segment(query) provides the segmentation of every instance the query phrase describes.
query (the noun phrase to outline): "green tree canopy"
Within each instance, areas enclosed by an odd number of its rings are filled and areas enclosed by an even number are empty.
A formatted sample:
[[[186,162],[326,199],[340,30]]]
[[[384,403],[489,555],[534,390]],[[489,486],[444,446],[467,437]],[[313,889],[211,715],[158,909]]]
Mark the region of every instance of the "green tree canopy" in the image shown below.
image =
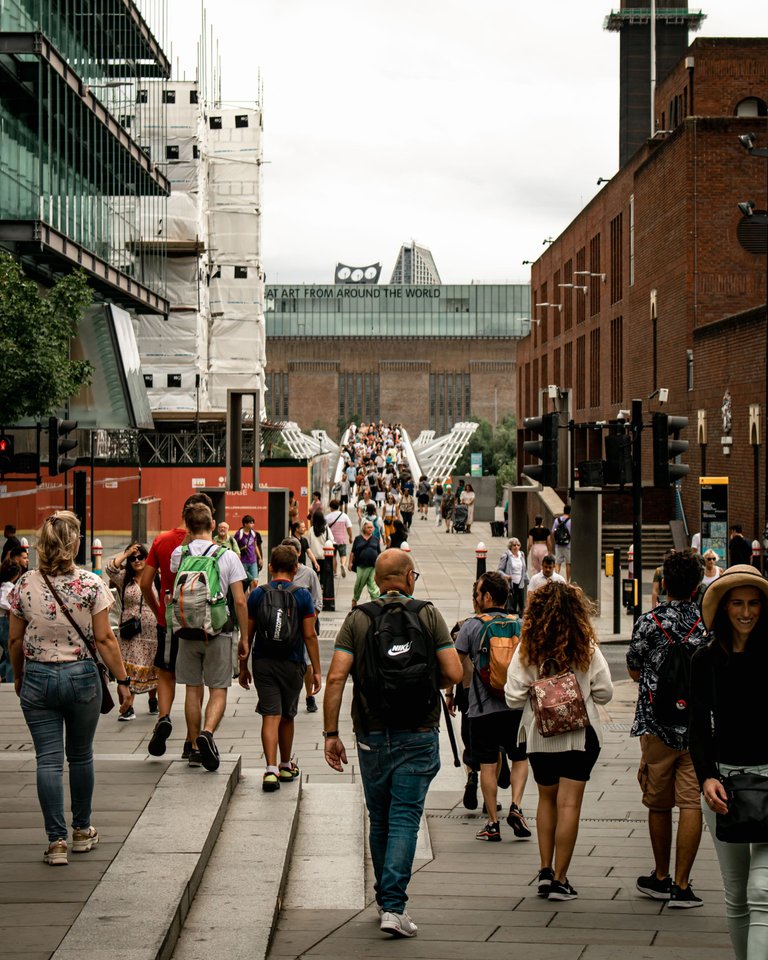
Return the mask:
[[[89,362],[71,360],[69,348],[84,310],[91,303],[92,295],[83,272],[78,271],[58,280],[43,296],[36,283],[25,278],[20,266],[9,254],[0,251],[0,425],[10,426],[25,418],[41,419],[55,413],[84,385],[90,382],[93,368]]]
[[[503,418],[495,428],[486,420],[479,418],[470,418],[479,424],[456,468],[456,474],[468,474],[470,470],[470,454],[474,452],[483,452],[483,473],[497,476],[497,504],[501,500],[503,484],[514,484],[516,480],[516,447],[517,437],[515,417],[510,414]]]

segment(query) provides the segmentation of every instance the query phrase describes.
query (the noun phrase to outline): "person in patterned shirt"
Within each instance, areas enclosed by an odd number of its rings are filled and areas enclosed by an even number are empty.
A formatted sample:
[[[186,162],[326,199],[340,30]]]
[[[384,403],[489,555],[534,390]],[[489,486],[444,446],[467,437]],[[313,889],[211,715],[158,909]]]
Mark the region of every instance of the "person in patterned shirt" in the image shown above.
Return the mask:
[[[698,850],[702,828],[699,788],[689,751],[687,722],[673,726],[661,722],[655,713],[654,702],[659,680],[659,672],[672,643],[684,642],[690,653],[708,643],[708,637],[694,599],[703,574],[703,561],[697,552],[686,550],[667,555],[663,565],[663,577],[668,599],[637,619],[626,657],[629,676],[639,684],[636,712],[630,735],[641,739],[641,759],[638,778],[643,794],[642,801],[649,811],[649,832],[655,860],[655,870],[648,876],[638,877],[636,884],[638,891],[651,898],[666,901],[670,907],[698,907],[703,901],[695,896],[689,882],[690,871]],[[672,835],[672,809],[675,805],[679,808],[674,881],[669,873]]]

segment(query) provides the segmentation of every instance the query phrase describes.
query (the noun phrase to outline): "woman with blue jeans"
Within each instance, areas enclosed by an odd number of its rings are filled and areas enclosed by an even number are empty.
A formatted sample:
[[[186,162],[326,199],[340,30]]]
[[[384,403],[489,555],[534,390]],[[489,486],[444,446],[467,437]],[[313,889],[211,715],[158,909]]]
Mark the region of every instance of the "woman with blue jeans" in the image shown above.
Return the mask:
[[[80,536],[80,521],[70,511],[61,511],[48,518],[39,532],[37,545],[39,569],[22,575],[10,595],[10,648],[15,688],[35,746],[37,762],[37,790],[49,843],[43,860],[50,865],[67,865],[68,846],[64,806],[63,770],[65,751],[69,769],[73,835],[72,852],[89,852],[99,841],[98,833],[91,823],[91,808],[94,783],[93,741],[100,712],[102,693],[98,669],[79,633],[92,640],[106,665],[117,679],[120,702],[130,697],[129,682],[118,644],[109,624],[108,613],[113,601],[105,583],[96,574],[74,567]],[[70,624],[62,603],[74,622]]]
[[[725,890],[726,916],[736,960],[764,960],[768,955],[768,843],[725,843],[716,838],[717,814],[727,813],[727,794],[720,777],[736,769],[768,776],[768,741],[765,736],[765,679],[768,666],[768,582],[751,565],[734,565],[707,587],[702,604],[702,617],[713,641],[693,657],[691,690],[690,751],[703,794],[704,817],[716,848]]]

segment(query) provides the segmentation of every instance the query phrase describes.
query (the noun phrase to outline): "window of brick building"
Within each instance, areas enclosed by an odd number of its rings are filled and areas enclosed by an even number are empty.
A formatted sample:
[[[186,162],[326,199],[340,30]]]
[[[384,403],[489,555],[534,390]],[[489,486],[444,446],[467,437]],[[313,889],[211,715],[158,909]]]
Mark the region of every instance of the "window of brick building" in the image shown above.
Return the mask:
[[[581,275],[577,279],[579,283],[584,279],[583,274],[586,269],[586,249],[583,247],[577,251],[576,260],[576,273]],[[586,296],[577,296],[576,301],[576,321],[577,325],[583,323],[586,318]]]
[[[600,331],[599,327],[590,332],[590,407],[598,407],[600,404]]]
[[[288,404],[289,400],[288,383],[288,373],[284,372],[266,373],[266,382],[267,390],[265,398],[266,413],[268,418],[277,421],[288,419]],[[341,412],[341,402],[342,392],[340,389],[340,414]]]
[[[619,213],[610,223],[610,272],[610,283],[611,305],[621,300],[623,296],[623,214]]]
[[[553,357],[553,381],[557,386],[562,386],[561,377],[561,349],[557,348],[554,352]]]
[[[585,344],[586,340],[585,336],[580,336],[576,342],[576,368],[575,391],[575,405],[578,410],[584,409],[586,405],[585,374]]]
[[[562,290],[563,316],[563,330],[567,332],[572,328],[573,316],[572,306],[573,302],[573,291],[567,287]],[[563,276],[563,283],[573,283],[573,267],[572,260],[569,259],[564,265]]]
[[[629,202],[629,282],[630,286],[634,285],[635,279],[635,206],[634,195],[631,195]]]
[[[531,415],[533,416],[537,415],[539,408],[539,363],[537,357],[533,360],[532,383],[532,394]]]
[[[525,390],[524,409],[528,416],[532,415],[531,382],[531,363],[527,362],[525,365]]]
[[[561,282],[561,274],[559,270],[554,273],[553,282],[553,303],[561,304],[563,291],[559,285]],[[561,310],[555,310],[553,318],[553,337],[560,337],[561,329]]]
[[[611,322],[611,388],[610,399],[611,403],[621,403],[623,399],[623,317],[616,317]]]
[[[602,280],[600,276],[589,276],[590,317],[598,314],[600,310],[600,297]],[[599,232],[590,241],[590,261],[589,270],[591,274],[599,274],[601,271],[601,238]]]
[[[547,342],[548,336],[548,308],[540,308],[539,314],[540,312],[541,321],[540,325],[541,335],[541,343],[543,344]],[[544,303],[548,302],[548,286],[545,281],[541,286],[541,298],[540,302]]]
[[[549,373],[548,355],[544,355],[541,359],[541,381],[542,389],[544,389],[550,384]]]
[[[563,354],[562,386],[567,389],[573,388],[573,375],[572,371],[573,367],[573,343],[569,342],[564,345]]]

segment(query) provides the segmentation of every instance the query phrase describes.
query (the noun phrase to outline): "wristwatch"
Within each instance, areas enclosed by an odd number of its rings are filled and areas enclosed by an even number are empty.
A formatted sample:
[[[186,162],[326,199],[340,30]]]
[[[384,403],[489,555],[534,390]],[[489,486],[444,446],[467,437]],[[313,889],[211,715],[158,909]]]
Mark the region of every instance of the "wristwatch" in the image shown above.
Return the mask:
[[[339,734],[338,730],[333,731],[323,731],[323,738],[325,739],[334,738],[338,738]]]
[[[130,686],[130,677],[126,676],[124,679],[120,680],[116,680],[116,685],[121,686]]]

